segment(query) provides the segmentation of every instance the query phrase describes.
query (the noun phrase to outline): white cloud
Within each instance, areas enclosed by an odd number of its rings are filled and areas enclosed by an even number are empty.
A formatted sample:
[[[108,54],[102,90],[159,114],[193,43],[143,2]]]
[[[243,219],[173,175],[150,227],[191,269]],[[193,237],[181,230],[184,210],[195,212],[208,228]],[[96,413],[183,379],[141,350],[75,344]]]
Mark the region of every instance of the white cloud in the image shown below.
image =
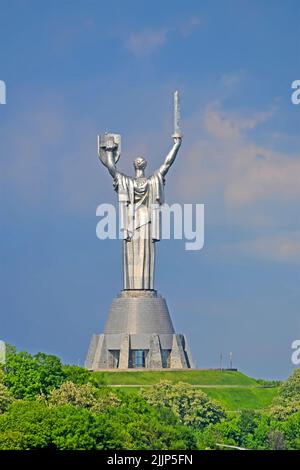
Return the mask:
[[[171,33],[177,34],[183,38],[187,38],[203,24],[199,17],[193,17],[181,22],[179,25],[163,27],[164,28],[143,30],[138,32],[131,32],[125,43],[128,50],[136,56],[139,57],[146,56],[158,49],[166,43]]]
[[[242,133],[249,130],[255,129],[257,125],[263,123],[269,119],[274,115],[275,107],[271,110],[257,113],[253,116],[244,117],[222,112],[217,106],[208,106],[204,114],[204,124],[205,128],[212,136],[222,140],[242,138]]]

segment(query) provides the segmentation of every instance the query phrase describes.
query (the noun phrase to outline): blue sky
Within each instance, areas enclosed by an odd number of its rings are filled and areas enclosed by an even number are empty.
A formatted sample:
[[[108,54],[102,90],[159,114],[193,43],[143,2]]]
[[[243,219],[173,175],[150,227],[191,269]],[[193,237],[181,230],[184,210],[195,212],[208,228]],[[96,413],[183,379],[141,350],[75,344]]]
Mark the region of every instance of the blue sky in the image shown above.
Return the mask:
[[[181,91],[184,141],[175,165],[168,175],[166,191],[168,202],[205,203],[205,247],[199,252],[185,252],[183,241],[162,241],[159,246],[156,287],[167,299],[176,330],[187,334],[198,367],[218,367],[221,351],[226,365],[232,350],[234,366],[257,377],[284,378],[291,372],[291,341],[300,338],[300,242],[299,211],[300,189],[300,106],[291,105],[291,82],[300,78],[300,3],[296,0],[151,1],[58,1],[2,0],[0,8],[0,77],[7,85],[7,105],[0,105],[0,206],[1,228],[0,236],[1,338],[31,352],[43,351],[60,355],[65,362],[83,363],[91,334],[102,330],[111,301],[121,288],[121,245],[119,241],[99,241],[95,234],[97,205],[102,202],[116,203],[110,177],[96,159],[96,133],[108,130],[122,133],[123,152],[119,165],[124,172],[132,172],[132,159],[141,153],[149,160],[149,173],[160,165],[172,142],[172,93],[177,88]]]

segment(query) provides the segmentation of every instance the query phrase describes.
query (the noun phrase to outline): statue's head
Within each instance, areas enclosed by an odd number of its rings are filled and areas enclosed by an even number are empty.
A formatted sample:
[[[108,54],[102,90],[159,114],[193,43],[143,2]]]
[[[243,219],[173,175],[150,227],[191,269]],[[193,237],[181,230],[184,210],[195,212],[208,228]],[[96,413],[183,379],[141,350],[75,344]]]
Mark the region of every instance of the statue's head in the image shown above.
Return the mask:
[[[147,161],[142,157],[139,157],[134,160],[134,168],[137,170],[145,170],[145,169],[147,165]]]

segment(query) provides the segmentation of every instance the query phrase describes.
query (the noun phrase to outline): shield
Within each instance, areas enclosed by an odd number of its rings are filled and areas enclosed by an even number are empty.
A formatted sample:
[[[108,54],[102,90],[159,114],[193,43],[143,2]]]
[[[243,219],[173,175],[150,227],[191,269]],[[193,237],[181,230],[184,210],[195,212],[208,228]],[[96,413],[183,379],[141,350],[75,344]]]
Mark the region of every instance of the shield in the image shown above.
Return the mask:
[[[106,160],[106,155],[105,146],[107,141],[113,139],[115,143],[116,145],[117,143],[117,148],[115,152],[115,163],[117,163],[120,157],[121,153],[121,136],[120,134],[112,133],[104,133],[106,134],[98,135],[98,153],[104,163]]]

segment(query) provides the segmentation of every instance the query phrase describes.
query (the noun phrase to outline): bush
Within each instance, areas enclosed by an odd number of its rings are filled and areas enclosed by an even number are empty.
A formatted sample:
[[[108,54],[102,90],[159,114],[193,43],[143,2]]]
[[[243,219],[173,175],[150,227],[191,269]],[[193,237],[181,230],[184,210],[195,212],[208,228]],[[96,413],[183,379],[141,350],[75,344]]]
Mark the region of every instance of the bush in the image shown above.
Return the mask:
[[[95,412],[101,412],[110,407],[117,406],[120,404],[120,400],[114,390],[106,389],[98,389],[90,383],[86,383],[82,385],[77,385],[69,381],[63,383],[59,388],[51,391],[48,398],[41,396],[40,399],[45,399],[49,405],[63,405],[68,404],[82,408],[90,409]]]
[[[218,423],[225,415],[225,411],[216,403],[208,398],[206,394],[200,390],[186,383],[180,382],[176,384],[168,381],[163,381],[158,384],[143,390],[141,392],[144,399],[150,404],[157,407],[163,406],[170,409],[178,418],[180,423],[197,429],[201,429],[212,423]]]

